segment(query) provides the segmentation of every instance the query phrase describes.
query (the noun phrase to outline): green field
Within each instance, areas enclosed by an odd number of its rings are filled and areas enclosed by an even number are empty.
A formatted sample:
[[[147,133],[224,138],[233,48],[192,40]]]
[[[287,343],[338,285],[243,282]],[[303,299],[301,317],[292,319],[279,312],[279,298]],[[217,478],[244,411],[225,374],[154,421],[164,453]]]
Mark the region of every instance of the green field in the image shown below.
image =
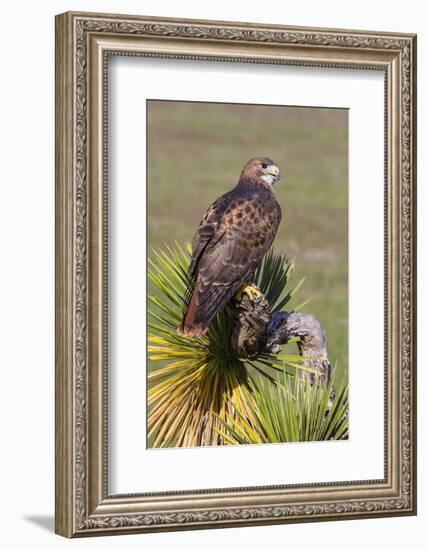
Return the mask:
[[[191,241],[202,216],[213,201],[234,186],[245,162],[253,156],[270,156],[281,168],[284,178],[274,187],[282,208],[283,218],[274,245],[275,250],[286,253],[297,262],[293,283],[305,276],[305,281],[294,304],[310,299],[305,311],[313,313],[320,321],[327,334],[329,358],[332,364],[337,364],[339,380],[346,374],[348,361],[348,189],[347,159],[348,143],[347,110],[340,109],[258,106],[154,101],[149,101],[147,110],[148,126],[148,247],[160,247],[165,243]]]

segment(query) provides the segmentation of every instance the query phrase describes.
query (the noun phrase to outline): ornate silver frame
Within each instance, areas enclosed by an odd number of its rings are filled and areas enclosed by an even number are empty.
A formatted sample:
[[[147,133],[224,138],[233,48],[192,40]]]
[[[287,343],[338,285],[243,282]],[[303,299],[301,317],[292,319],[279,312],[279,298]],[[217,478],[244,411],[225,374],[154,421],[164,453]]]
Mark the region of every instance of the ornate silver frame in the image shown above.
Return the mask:
[[[66,13],[56,17],[56,391],[56,532],[66,537],[186,529],[404,515],[416,514],[416,432],[415,411],[416,293],[415,140],[416,99],[416,35],[339,30],[83,13]],[[223,490],[122,495],[109,495],[107,485],[106,423],[105,266],[105,252],[106,59],[108,55],[129,55],[256,63],[295,64],[303,66],[361,68],[385,71],[386,252],[386,380],[385,476],[383,480]]]

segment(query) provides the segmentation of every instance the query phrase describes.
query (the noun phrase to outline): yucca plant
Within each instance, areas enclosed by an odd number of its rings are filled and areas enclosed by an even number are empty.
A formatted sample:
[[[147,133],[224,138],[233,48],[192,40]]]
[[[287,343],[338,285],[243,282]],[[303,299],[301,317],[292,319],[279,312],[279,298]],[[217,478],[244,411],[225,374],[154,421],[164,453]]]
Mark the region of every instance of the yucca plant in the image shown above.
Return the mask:
[[[230,403],[230,408],[237,410],[237,418],[233,415],[227,416],[225,420],[221,419],[222,428],[220,432],[224,440],[233,445],[238,444],[251,444],[332,440],[346,439],[348,435],[348,393],[346,384],[342,384],[331,403],[330,398],[333,385],[333,379],[327,384],[318,381],[312,384],[299,377],[293,379],[288,376],[280,376],[277,384],[266,383],[263,379],[254,383],[251,392],[250,406],[251,410],[251,418],[242,416],[238,407]]]
[[[244,426],[247,421],[253,426],[257,425],[256,407],[257,391],[254,383],[258,380],[264,380],[275,387],[277,373],[285,373],[289,377],[295,377],[296,369],[308,370],[298,356],[265,354],[252,361],[239,358],[229,345],[233,320],[232,313],[228,307],[221,311],[211,323],[206,334],[198,339],[180,336],[176,330],[181,320],[188,281],[187,274],[192,249],[189,244],[184,247],[176,243],[161,250],[153,250],[153,258],[149,260],[148,276],[157,294],[149,294],[149,318],[148,353],[151,369],[148,375],[148,438],[150,447],[217,445],[230,443],[230,437],[223,433],[224,423],[232,422],[235,427]],[[302,281],[291,290],[286,289],[295,264],[285,256],[269,252],[256,272],[254,282],[266,297],[273,311],[283,309],[301,286]]]

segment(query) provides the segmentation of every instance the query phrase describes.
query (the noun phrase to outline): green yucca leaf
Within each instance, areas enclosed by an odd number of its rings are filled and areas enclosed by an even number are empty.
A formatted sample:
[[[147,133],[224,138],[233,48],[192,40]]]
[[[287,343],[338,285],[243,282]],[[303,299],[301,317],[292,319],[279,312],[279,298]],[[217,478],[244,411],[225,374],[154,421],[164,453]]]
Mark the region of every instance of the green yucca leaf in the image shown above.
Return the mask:
[[[293,311],[297,312],[300,311],[306,307],[311,301],[312,300],[309,299],[305,300],[296,306],[292,307]]]

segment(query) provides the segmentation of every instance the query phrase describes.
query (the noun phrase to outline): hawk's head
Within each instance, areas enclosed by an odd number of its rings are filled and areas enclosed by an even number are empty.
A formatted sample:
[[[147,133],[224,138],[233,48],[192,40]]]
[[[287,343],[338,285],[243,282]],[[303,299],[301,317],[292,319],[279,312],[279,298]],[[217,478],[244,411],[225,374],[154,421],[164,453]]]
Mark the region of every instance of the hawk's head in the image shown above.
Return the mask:
[[[265,157],[256,157],[258,158],[253,158],[248,161],[243,168],[240,179],[259,179],[271,186],[281,178],[281,173],[277,164],[269,158]]]

